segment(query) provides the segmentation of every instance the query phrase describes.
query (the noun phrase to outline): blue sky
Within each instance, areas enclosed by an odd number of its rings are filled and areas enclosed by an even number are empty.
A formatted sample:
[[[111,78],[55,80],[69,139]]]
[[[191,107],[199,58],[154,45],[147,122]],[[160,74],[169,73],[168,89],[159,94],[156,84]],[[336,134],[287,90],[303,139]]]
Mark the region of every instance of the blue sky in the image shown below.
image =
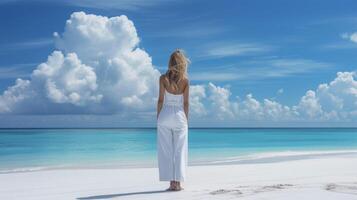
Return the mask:
[[[210,82],[215,85],[230,90],[232,100],[237,96],[243,98],[250,93],[260,102],[266,99],[273,100],[290,107],[297,105],[308,90],[316,90],[320,83],[328,83],[334,80],[337,72],[351,72],[356,71],[357,56],[357,43],[352,40],[352,34],[357,31],[357,2],[351,0],[339,1],[335,0],[327,1],[317,0],[285,1],[281,0],[263,1],[186,1],[164,0],[106,1],[23,1],[1,0],[0,5],[0,87],[1,93],[14,84],[17,78],[30,79],[30,75],[38,64],[45,62],[55,48],[53,32],[63,33],[66,20],[76,11],[109,17],[125,15],[133,22],[140,40],[139,47],[147,52],[152,58],[152,63],[161,73],[165,71],[169,54],[174,49],[179,47],[185,50],[192,63],[188,69],[192,85],[204,85]],[[4,114],[0,117],[10,122],[2,122],[1,126],[26,126],[33,123],[40,126],[43,120],[26,119],[20,125],[16,120],[18,116]],[[56,122],[56,116],[50,123],[54,126],[66,126],[66,122]],[[148,127],[154,123],[151,119],[141,124]],[[87,123],[81,119],[77,122],[86,127]],[[355,119],[348,119],[349,125],[353,124]],[[199,125],[206,126],[205,122],[200,121]],[[295,126],[300,123],[285,123]],[[126,123],[119,123],[119,126],[126,126]],[[107,120],[111,116],[101,116]],[[319,127],[320,121],[313,124]],[[233,126],[237,123],[233,122],[228,125]],[[225,123],[217,122],[217,126]],[[116,118],[111,119],[114,124]]]

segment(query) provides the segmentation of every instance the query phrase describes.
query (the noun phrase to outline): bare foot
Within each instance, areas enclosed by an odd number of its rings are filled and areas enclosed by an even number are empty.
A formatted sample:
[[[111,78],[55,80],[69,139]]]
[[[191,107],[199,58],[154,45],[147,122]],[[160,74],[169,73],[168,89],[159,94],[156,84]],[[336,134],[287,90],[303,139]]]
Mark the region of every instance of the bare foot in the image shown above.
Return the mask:
[[[181,183],[176,181],[174,185],[175,187],[174,186],[174,191],[179,191],[183,190],[183,189],[180,184]]]
[[[174,181],[170,181],[170,187],[165,190],[168,191],[174,191],[175,187],[175,182]]]

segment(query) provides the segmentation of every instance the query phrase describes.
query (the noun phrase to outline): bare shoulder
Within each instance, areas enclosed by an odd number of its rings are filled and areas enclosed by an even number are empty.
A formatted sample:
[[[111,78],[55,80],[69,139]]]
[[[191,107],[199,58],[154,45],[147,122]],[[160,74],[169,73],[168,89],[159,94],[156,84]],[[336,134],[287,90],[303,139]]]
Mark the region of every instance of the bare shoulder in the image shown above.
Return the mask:
[[[160,82],[163,83],[166,79],[166,75],[164,74],[163,73],[160,77]]]
[[[189,87],[190,83],[189,84],[189,79],[185,78],[181,81],[183,82],[183,86],[184,90],[188,87]]]
[[[187,78],[185,78],[183,79],[185,86],[188,86],[190,83],[189,79]]]

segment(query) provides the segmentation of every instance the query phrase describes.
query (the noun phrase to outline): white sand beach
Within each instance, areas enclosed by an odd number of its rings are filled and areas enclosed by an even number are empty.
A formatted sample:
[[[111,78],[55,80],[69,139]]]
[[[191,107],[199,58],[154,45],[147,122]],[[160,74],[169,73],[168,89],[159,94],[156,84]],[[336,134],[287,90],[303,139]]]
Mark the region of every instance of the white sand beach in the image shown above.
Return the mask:
[[[157,200],[170,199],[237,199],[252,200],[258,199],[291,200],[357,200],[357,154],[336,154],[336,155],[308,157],[296,159],[285,159],[274,162],[269,161],[252,164],[240,164],[193,166],[188,167],[188,179],[183,185],[185,189],[180,192],[165,192],[168,183],[158,181],[158,170],[154,168],[107,169],[62,169],[0,174],[0,200],[44,200],[91,199],[153,199]]]

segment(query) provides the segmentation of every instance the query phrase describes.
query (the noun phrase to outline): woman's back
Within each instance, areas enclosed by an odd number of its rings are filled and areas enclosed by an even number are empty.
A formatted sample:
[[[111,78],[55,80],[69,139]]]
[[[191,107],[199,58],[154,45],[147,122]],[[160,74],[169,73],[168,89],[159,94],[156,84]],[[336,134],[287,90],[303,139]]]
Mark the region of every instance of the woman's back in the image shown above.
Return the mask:
[[[164,74],[162,77],[163,84],[165,89],[163,107],[158,117],[158,124],[161,125],[174,128],[177,127],[187,126],[187,119],[183,108],[184,102],[184,92],[183,92],[187,86],[186,84],[188,83],[187,79],[183,80],[177,84],[177,88],[176,92],[172,87],[170,92],[169,89],[169,83]]]
[[[182,107],[183,105],[183,94],[175,94],[171,93],[166,90],[165,89],[164,100],[164,106],[170,105],[173,106],[178,106]]]
[[[166,91],[172,94],[176,94],[175,95],[179,94],[183,94],[183,93],[185,89],[188,85],[188,79],[186,78],[181,79],[177,84],[177,88],[176,88],[171,84],[170,83],[168,76],[165,74],[163,74],[160,78],[161,81],[163,81],[163,84]]]

